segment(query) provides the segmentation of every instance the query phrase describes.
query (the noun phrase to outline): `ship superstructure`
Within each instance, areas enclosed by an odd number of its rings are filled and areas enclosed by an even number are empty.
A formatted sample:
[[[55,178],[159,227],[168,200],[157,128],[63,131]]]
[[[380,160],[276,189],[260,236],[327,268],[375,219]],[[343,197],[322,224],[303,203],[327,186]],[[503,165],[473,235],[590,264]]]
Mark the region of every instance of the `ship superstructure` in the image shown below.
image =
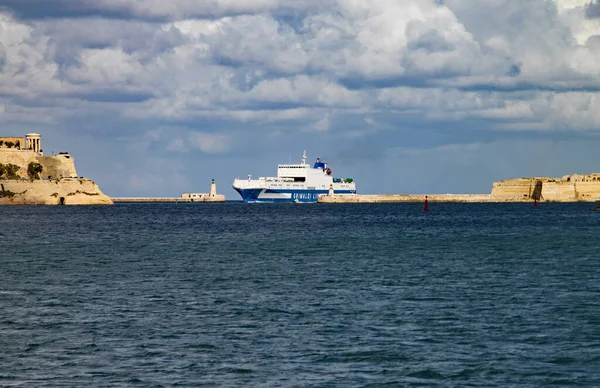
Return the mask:
[[[306,164],[306,151],[304,151],[301,164],[282,164],[278,165],[277,177],[260,177],[254,180],[249,174],[247,179],[236,178],[233,183],[233,188],[239,193],[245,202],[301,202],[305,203],[316,202],[320,194],[327,194],[332,186],[335,194],[356,194],[355,184],[352,178],[335,178],[332,174],[332,170],[318,157],[313,165]]]

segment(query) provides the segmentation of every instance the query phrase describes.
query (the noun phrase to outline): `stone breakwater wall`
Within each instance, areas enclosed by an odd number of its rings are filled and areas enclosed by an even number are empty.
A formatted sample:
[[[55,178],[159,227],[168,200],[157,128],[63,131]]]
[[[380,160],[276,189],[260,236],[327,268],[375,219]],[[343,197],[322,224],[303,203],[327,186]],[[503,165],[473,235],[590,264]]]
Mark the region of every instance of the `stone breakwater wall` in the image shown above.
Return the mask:
[[[334,194],[333,196],[325,195],[320,195],[318,199],[318,203],[399,203],[424,202],[426,194],[378,194],[372,195],[350,194]],[[479,202],[507,202],[505,201],[497,201],[488,194],[427,194],[427,198],[429,202],[454,202],[458,203]]]
[[[38,180],[0,180],[0,205],[108,205],[112,205],[113,201],[107,196],[101,192],[99,188],[93,181],[83,178],[79,179],[73,178],[66,179]]]
[[[217,203],[226,201],[224,195],[220,195],[208,196],[209,195],[201,197],[196,198],[174,197],[111,197],[114,203]]]

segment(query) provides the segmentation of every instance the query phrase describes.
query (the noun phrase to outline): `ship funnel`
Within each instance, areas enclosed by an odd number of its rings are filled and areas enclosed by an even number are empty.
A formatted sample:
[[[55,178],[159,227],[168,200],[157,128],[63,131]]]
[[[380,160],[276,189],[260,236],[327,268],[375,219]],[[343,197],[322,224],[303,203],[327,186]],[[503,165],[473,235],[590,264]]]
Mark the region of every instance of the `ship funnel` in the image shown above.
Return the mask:
[[[306,164],[306,160],[307,156],[306,155],[306,151],[304,150],[302,157],[302,164]]]

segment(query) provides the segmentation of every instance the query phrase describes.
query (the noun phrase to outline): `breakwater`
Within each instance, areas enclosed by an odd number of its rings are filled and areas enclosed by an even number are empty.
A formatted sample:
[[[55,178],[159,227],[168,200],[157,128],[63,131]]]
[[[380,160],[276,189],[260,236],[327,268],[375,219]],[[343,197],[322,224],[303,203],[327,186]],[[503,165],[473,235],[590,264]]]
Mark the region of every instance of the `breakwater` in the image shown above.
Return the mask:
[[[600,201],[600,173],[593,173],[584,175],[575,174],[563,176],[562,178],[542,177],[509,179],[493,183],[491,194],[373,194],[369,195],[353,194],[336,194],[331,187],[328,194],[320,195],[318,199],[318,203],[385,203],[418,202],[424,201],[426,196],[429,202],[489,202],[493,203],[510,202],[531,202],[535,201],[546,202],[589,202]]]
[[[111,198],[114,203],[212,203],[225,202],[225,196],[221,195],[210,197],[191,198],[173,197],[113,197]]]
[[[217,194],[215,180],[212,179],[209,193],[185,193],[178,197],[113,197],[112,199],[114,203],[214,203],[225,202],[225,195]]]
[[[488,194],[440,194],[436,195],[426,194],[377,194],[371,195],[349,194],[334,194],[332,195],[321,195],[318,199],[318,203],[396,203],[423,202],[427,196],[428,202],[454,202],[458,203],[481,202],[514,202],[495,198]]]

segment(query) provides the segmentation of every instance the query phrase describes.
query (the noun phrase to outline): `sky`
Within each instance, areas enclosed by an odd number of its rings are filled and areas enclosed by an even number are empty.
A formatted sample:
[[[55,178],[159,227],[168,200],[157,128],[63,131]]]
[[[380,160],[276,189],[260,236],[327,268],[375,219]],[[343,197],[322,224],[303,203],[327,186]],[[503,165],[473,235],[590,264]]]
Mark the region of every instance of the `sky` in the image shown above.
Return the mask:
[[[45,155],[67,150],[74,157],[78,173],[95,181],[109,196],[175,196],[191,192],[208,192],[211,178],[216,179],[218,192],[230,199],[240,199],[230,185],[235,177],[276,176],[278,163],[299,162],[305,149],[310,162],[318,157],[328,162],[335,176],[355,178],[358,193],[490,193],[493,181],[512,178],[600,172],[600,1],[594,0],[315,0],[0,0],[0,136],[20,136],[30,132],[41,133]]]

